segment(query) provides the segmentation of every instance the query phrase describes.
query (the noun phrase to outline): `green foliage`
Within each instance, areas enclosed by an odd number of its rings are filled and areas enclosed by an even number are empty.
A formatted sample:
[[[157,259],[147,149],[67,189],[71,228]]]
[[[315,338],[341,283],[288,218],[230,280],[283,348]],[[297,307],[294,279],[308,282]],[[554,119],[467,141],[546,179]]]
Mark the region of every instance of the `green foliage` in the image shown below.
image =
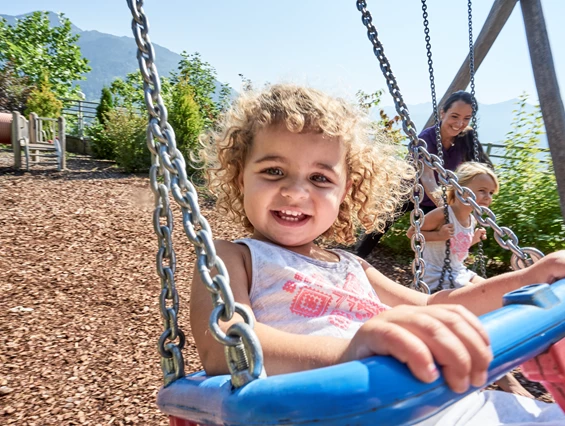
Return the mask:
[[[194,98],[194,93],[192,87],[186,79],[181,79],[175,86],[172,95],[172,104],[169,113],[169,122],[175,131],[177,146],[187,160],[191,154],[198,146],[198,138],[204,127],[204,122],[201,117],[199,111],[199,107]],[[187,166],[191,163],[187,161]]]
[[[228,85],[223,84],[217,105],[213,98],[216,88],[215,84],[216,74],[216,70],[208,63],[203,61],[199,53],[189,54],[184,51],[181,54],[182,58],[179,63],[178,74],[173,77],[173,83],[178,84],[181,80],[186,80],[193,90],[194,99],[199,107],[200,115],[204,124],[204,128],[210,128],[214,126],[218,119],[223,109],[228,105],[230,91]]]
[[[112,94],[109,88],[108,89],[105,85],[102,90],[101,95],[100,101],[96,109],[96,115],[98,122],[104,125],[107,119],[106,115],[114,108],[114,104]]]
[[[17,111],[23,114],[27,100],[33,88],[29,80],[26,76],[19,76],[15,71],[12,63],[8,62],[0,71],[0,111],[7,112]]]
[[[29,96],[24,114],[28,115],[33,112],[37,114],[40,117],[44,117],[57,118],[61,115],[61,111],[63,107],[62,103],[53,92],[47,76],[45,76],[38,86],[32,90]]]
[[[89,138],[91,142],[92,153],[95,158],[111,160],[116,160],[116,142],[108,136],[104,125],[100,123],[95,123],[86,128],[86,134]]]
[[[114,109],[108,113],[108,118],[104,132],[106,138],[107,138],[115,143],[115,159],[117,164],[122,167],[127,172],[147,171],[151,164],[151,155],[146,145],[146,132],[147,122],[146,118],[133,111],[124,109]]]
[[[140,70],[132,73],[127,74],[125,80],[118,78],[112,82],[109,89],[113,99],[114,107],[118,107],[140,111],[144,111],[146,109],[144,97],[144,85]],[[161,77],[161,96],[166,106],[170,104],[171,94],[171,80],[165,77]]]
[[[375,124],[377,128],[382,129],[391,137],[394,142],[399,143],[404,138],[400,130],[396,126],[401,117],[395,115],[392,119],[385,113],[383,109],[379,109],[379,119]],[[359,90],[356,94],[359,106],[367,112],[374,108],[378,108],[381,101],[381,98],[384,92],[383,90],[377,90],[376,92],[368,94],[363,91]]]
[[[539,146],[540,136],[543,132],[543,123],[539,105],[533,113],[527,113],[525,107],[527,96],[522,94],[517,105],[511,131],[506,135],[504,159],[497,170],[501,188],[491,207],[497,218],[497,223],[511,228],[518,237],[520,247],[533,246],[547,253],[565,247],[565,227],[561,213],[558,192],[551,157],[543,152]],[[491,237],[485,244],[485,255],[508,264],[512,252],[502,249]]]
[[[8,25],[5,19],[0,20],[0,63],[3,69],[9,62],[19,76],[27,76],[33,85],[39,85],[44,75],[48,75],[50,84],[57,97],[70,97],[79,91],[79,87],[73,87],[73,81],[85,79],[84,74],[90,71],[87,60],[81,56],[80,49],[76,43],[80,36],[71,34],[71,23],[63,14],[59,15],[60,26],[51,28],[47,12],[37,11],[19,20],[14,26]]]

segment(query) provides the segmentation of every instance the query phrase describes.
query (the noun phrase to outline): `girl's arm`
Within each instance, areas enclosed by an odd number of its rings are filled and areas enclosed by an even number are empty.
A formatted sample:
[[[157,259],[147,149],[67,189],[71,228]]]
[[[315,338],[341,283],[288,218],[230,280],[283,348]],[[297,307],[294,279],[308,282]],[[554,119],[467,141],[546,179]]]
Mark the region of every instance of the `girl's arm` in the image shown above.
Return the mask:
[[[478,316],[502,307],[502,298],[504,294],[528,285],[540,283],[552,283],[561,278],[565,277],[565,251],[559,251],[546,256],[531,266],[522,270],[509,272],[480,282],[457,289],[440,291],[432,295],[427,295],[398,284],[387,278],[366,262],[361,262],[370,281],[382,302],[390,306],[396,306],[402,304],[414,305],[453,304],[458,304],[462,305]]]
[[[421,232],[424,237],[425,241],[445,241],[453,236],[454,230],[454,224],[445,224],[444,212],[443,208],[437,208],[425,215],[424,223],[421,227]],[[412,238],[415,231],[413,224],[408,230],[406,234],[408,238]]]
[[[558,251],[548,255],[529,267],[524,269],[505,273],[459,289],[441,291],[429,297],[428,304],[456,303],[461,304],[478,316],[501,307],[503,295],[527,285],[543,283],[551,284],[557,280],[565,277],[565,251]]]
[[[456,392],[465,392],[470,384],[481,386],[486,380],[486,372],[492,356],[487,335],[476,318],[463,308],[449,305],[443,306],[400,307],[384,312],[368,321],[362,326],[352,339],[346,339],[323,336],[299,335],[281,331],[260,323],[255,323],[255,331],[262,345],[266,372],[271,375],[312,369],[367,357],[371,355],[391,355],[407,365],[415,376],[424,382],[431,382],[438,377],[434,359],[443,367],[444,376],[449,386]],[[204,369],[209,375],[228,374],[223,348],[211,335],[208,329],[208,320],[212,307],[208,292],[195,271],[191,292],[190,311],[191,328]],[[248,294],[251,281],[251,264],[248,249],[243,246],[219,240],[216,244],[217,253],[223,260],[230,274],[230,280],[235,300],[250,307]],[[225,332],[232,323],[242,318],[235,318],[228,323],[220,324]]]
[[[314,368],[335,364],[349,343],[347,340],[313,336],[296,335],[280,331],[260,323],[255,322],[255,331],[262,344],[264,355],[266,371],[270,374],[277,374]],[[228,370],[222,345],[215,340],[208,329],[208,321],[212,308],[212,302],[208,291],[202,282],[195,267],[191,290],[190,311],[191,328],[203,366],[208,375],[228,374]],[[248,293],[251,285],[251,264],[249,250],[245,246],[225,241],[215,241],[217,254],[224,262],[229,273],[231,287],[235,301],[244,304],[251,310]],[[232,320],[226,323],[221,323],[221,328],[225,333],[232,323],[243,320],[237,313]]]

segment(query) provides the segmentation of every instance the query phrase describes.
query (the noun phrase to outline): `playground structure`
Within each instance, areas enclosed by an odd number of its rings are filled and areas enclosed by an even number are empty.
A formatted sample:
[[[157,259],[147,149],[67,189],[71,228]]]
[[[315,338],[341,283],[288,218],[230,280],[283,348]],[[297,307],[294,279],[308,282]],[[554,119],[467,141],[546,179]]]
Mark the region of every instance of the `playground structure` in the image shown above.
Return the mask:
[[[36,113],[31,113],[28,120],[18,112],[12,112],[11,135],[11,139],[14,156],[14,165],[15,169],[22,169],[22,152],[25,163],[25,168],[28,172],[31,166],[36,165],[56,165],[58,171],[64,170],[66,166],[65,154],[66,150],[65,121],[64,117],[55,118],[39,117]]]

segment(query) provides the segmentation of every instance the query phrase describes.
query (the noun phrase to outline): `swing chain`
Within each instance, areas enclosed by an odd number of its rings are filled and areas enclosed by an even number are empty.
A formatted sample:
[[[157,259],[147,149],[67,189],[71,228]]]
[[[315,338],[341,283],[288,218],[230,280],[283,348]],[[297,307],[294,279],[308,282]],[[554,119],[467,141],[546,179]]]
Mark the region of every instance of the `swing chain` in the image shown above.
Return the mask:
[[[475,96],[475,74],[474,53],[474,49],[472,25],[472,0],[468,0],[468,18],[469,40],[469,56],[470,78],[470,84],[472,103],[472,118],[471,125],[473,129],[473,135],[474,161],[479,162],[480,160],[478,146],[477,123],[476,112],[477,114],[477,104]]]
[[[421,198],[423,198],[424,190],[422,186],[418,182],[421,175],[421,161],[418,154],[418,145],[423,144],[427,146],[425,142],[419,139],[416,132],[416,128],[409,115],[407,106],[404,101],[388,60],[384,53],[384,49],[378,37],[377,29],[372,23],[372,17],[370,13],[366,8],[367,5],[366,0],[357,0],[356,4],[357,8],[362,14],[362,21],[367,30],[367,35],[373,46],[373,52],[379,61],[381,70],[386,80],[387,85],[393,98],[396,110],[402,121],[403,130],[410,140],[408,147],[412,160],[414,166],[418,173],[411,197],[415,207],[411,215],[411,223],[414,227],[415,231],[411,243],[415,253],[415,257],[412,263],[412,269],[414,277],[412,287],[417,290],[427,293],[429,293],[429,288],[423,280],[423,276],[425,271],[425,262],[421,256],[425,246],[425,241],[420,229],[424,222],[424,216],[419,204]]]
[[[373,51],[379,62],[397,110],[403,121],[403,129],[410,140],[409,149],[414,158],[418,159],[416,165],[419,178],[422,172],[422,165],[426,165],[437,172],[439,183],[443,185],[452,185],[455,189],[455,194],[464,204],[473,206],[473,214],[481,226],[489,226],[493,228],[496,241],[504,248],[512,251],[511,266],[515,269],[521,269],[530,265],[544,256],[542,252],[537,249],[528,247],[522,249],[518,245],[518,237],[508,228],[496,225],[496,217],[490,209],[478,205],[474,193],[468,188],[460,186],[454,172],[444,168],[441,160],[437,155],[428,153],[426,141],[418,140],[415,127],[409,116],[408,110],[402,97],[381,43],[378,38],[377,30],[372,23],[371,13],[366,8],[366,0],[357,0],[357,8],[362,14],[362,22],[367,28],[367,35],[373,46]],[[484,214],[488,217],[483,219]]]
[[[228,365],[232,374],[232,385],[239,387],[264,375],[263,360],[261,346],[253,330],[254,321],[248,307],[235,302],[230,286],[227,269],[216,253],[209,224],[200,212],[197,193],[186,173],[186,164],[181,152],[177,148],[174,131],[168,122],[167,110],[162,98],[159,74],[154,63],[155,57],[154,48],[148,36],[149,24],[143,9],[143,0],[127,0],[132,16],[132,29],[138,48],[137,56],[140,70],[144,83],[144,97],[149,116],[147,131],[147,144],[152,156],[153,163],[150,169],[150,187],[155,196],[155,208],[153,216],[153,226],[158,238],[157,269],[161,282],[159,305],[164,327],[158,343],[165,386],[184,375],[184,362],[181,351],[185,344],[185,335],[178,326],[179,298],[174,279],[176,260],[172,239],[173,225],[173,215],[170,204],[170,192],[181,209],[183,227],[188,238],[196,248],[198,274],[211,295],[214,308],[210,317],[210,327],[213,337],[225,346],[236,350],[226,349]],[[220,327],[220,321],[229,322],[235,313],[242,315],[244,322],[233,323],[225,334]],[[210,273],[213,269],[218,273],[213,278]]]
[[[470,79],[470,83],[472,103],[472,118],[471,125],[473,129],[473,147],[474,161],[479,163],[480,159],[478,145],[477,123],[477,119],[476,115],[477,111],[477,102],[475,96],[475,74],[474,51],[472,17],[472,0],[468,0],[468,18],[469,40],[469,57]],[[484,253],[483,248],[483,242],[479,241],[477,245],[474,268],[483,278],[486,277],[486,270]]]
[[[432,105],[434,116],[434,125],[436,140],[437,154],[443,165],[443,147],[440,129],[440,122],[439,118],[433,64],[431,46],[431,40],[426,0],[421,0],[422,6],[424,29],[428,62],[428,67],[432,100]],[[451,263],[451,240],[447,239],[445,245],[445,251],[444,264],[441,273],[438,286],[435,291],[442,290],[446,273],[448,276],[450,288],[454,288],[454,284]],[[449,212],[447,200],[446,185],[441,185],[443,206],[444,210],[444,223],[449,225]]]

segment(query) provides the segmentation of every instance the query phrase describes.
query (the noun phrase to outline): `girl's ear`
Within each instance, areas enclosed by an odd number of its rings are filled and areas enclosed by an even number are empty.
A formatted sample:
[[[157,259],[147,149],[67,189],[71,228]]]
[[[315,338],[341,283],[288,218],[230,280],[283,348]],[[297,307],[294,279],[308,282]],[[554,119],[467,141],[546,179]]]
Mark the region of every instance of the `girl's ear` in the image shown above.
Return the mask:
[[[445,111],[443,110],[444,109],[440,110],[440,120],[443,120],[445,115]]]

